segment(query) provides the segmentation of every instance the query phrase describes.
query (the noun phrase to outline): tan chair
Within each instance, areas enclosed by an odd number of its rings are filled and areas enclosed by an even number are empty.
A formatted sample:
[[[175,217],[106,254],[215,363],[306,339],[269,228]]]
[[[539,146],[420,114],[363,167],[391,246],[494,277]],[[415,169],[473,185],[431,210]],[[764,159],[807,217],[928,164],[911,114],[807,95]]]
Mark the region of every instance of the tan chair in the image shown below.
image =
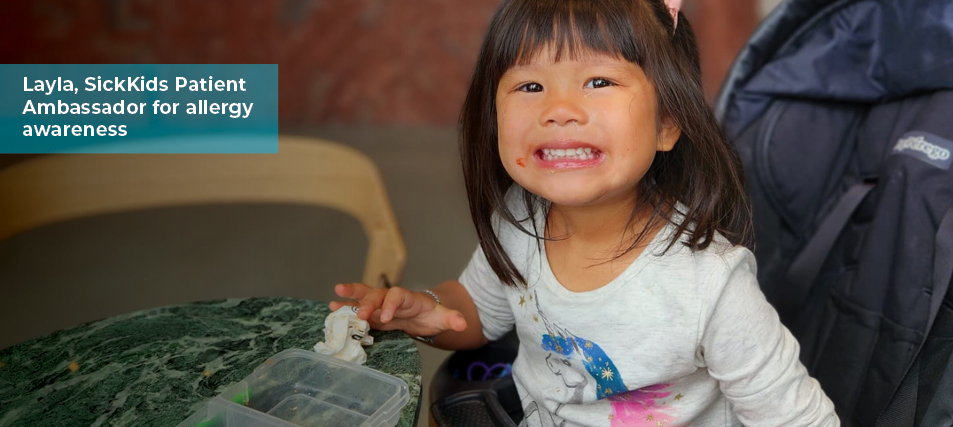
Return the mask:
[[[392,286],[400,283],[406,259],[406,249],[379,173],[374,163],[360,151],[335,143],[311,138],[280,136],[278,154],[81,154],[39,156],[0,170],[0,240],[25,231],[61,221],[101,214],[174,206],[231,203],[283,203],[326,206],[348,213],[359,220],[370,241],[362,282],[372,286]]]

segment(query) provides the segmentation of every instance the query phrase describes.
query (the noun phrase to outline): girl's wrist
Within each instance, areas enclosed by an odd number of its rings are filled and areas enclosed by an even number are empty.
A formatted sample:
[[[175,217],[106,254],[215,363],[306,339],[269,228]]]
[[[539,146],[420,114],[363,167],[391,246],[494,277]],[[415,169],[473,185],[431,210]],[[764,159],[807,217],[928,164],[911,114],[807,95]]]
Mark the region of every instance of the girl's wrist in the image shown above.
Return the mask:
[[[413,338],[430,345],[434,344],[437,335],[430,335],[428,336],[413,336]],[[428,289],[426,289],[420,292],[427,295],[434,300],[437,305],[442,305],[439,297],[432,291]]]

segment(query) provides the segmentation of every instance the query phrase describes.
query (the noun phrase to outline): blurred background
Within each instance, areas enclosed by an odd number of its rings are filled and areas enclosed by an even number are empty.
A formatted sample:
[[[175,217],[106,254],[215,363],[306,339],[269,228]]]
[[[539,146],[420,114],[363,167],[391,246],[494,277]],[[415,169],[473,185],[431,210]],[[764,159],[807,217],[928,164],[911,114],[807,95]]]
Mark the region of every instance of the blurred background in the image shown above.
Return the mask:
[[[351,145],[369,155],[379,165],[409,252],[403,285],[418,290],[458,276],[477,244],[470,220],[457,153],[455,124],[482,37],[499,0],[34,0],[6,3],[0,27],[0,60],[4,63],[279,63],[280,133],[317,137]],[[211,298],[283,295],[330,301],[332,284],[359,280],[367,244],[359,223],[337,212],[305,207],[236,205],[158,210],[87,218],[43,227],[0,242],[0,348],[82,322],[155,306]],[[777,0],[684,0],[683,12],[694,26],[701,51],[704,87],[709,100],[713,100],[736,53]],[[448,353],[421,346],[424,391],[419,426],[428,425],[428,387],[433,370]],[[0,155],[0,169],[27,159],[32,155]]]

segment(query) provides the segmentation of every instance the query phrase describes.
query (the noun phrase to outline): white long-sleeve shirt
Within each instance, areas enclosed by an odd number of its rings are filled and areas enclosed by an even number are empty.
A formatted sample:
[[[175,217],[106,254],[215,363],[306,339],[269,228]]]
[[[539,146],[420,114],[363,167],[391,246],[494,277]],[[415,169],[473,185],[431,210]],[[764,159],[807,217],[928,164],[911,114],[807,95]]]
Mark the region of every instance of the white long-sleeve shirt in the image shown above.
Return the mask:
[[[799,346],[757,287],[753,253],[742,247],[734,247],[719,235],[706,250],[693,252],[679,243],[661,255],[676,227],[670,225],[663,229],[621,275],[604,286],[589,292],[573,292],[563,287],[552,273],[542,242],[498,220],[497,234],[501,243],[527,281],[526,288],[504,286],[491,269],[481,249],[477,249],[460,279],[477,306],[485,337],[495,341],[515,326],[520,340],[519,352],[512,371],[525,411],[524,426],[773,426],[840,426],[832,403],[798,360]],[[517,218],[522,218],[518,192],[511,190],[507,199]],[[542,230],[542,215],[536,212],[537,230]]]

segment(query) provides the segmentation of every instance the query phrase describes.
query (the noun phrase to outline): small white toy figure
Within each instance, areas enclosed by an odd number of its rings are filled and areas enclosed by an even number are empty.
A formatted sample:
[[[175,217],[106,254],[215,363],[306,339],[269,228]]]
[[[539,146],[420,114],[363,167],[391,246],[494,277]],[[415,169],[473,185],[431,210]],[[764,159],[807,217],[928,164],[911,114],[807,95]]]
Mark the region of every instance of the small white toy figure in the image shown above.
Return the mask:
[[[325,321],[325,342],[319,342],[314,346],[314,350],[319,353],[329,355],[336,358],[361,364],[366,363],[366,354],[361,346],[373,345],[373,337],[368,334],[370,328],[368,322],[357,317],[357,307],[351,306],[344,306],[330,314]]]

